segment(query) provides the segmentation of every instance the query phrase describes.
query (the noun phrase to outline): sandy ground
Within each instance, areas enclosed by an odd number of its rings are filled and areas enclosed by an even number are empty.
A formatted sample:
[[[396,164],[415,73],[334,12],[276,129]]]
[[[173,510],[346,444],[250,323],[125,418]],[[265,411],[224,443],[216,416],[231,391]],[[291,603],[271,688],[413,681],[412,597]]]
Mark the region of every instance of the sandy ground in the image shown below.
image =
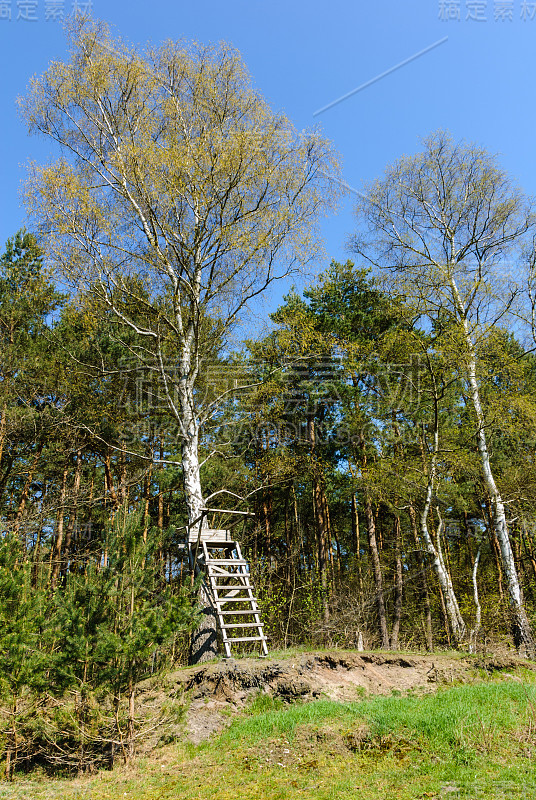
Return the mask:
[[[290,658],[272,659],[248,658],[222,661],[170,673],[156,686],[153,681],[141,686],[139,700],[149,710],[160,704],[165,697],[187,702],[186,718],[179,725],[193,743],[198,743],[221,731],[252,697],[260,693],[266,693],[290,702],[299,699],[304,701],[323,698],[342,701],[356,700],[366,695],[433,691],[440,685],[474,681],[483,670],[489,673],[514,669],[521,665],[536,670],[536,664],[511,656],[453,656],[448,654],[416,655],[340,652],[303,653]]]

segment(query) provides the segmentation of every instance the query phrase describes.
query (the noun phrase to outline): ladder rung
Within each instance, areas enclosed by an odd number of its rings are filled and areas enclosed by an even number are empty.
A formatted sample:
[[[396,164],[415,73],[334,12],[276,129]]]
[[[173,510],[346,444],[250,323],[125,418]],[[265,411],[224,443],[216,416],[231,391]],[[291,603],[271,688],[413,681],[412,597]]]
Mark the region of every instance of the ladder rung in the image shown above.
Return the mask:
[[[240,591],[246,591],[250,592],[254,589],[252,585],[229,585],[213,584],[212,588],[216,591],[227,591],[229,594],[229,596],[233,596],[230,594],[236,595]]]
[[[219,613],[223,615],[237,615],[258,614],[261,612],[257,610],[256,611],[250,610],[223,610],[219,612]]]
[[[209,569],[207,574],[211,577],[216,578],[241,577],[249,577],[251,573],[245,572],[235,571],[231,571],[223,570],[223,568],[219,568],[213,570]]]
[[[242,628],[262,627],[262,623],[253,622],[255,623],[229,623],[231,624],[224,623],[221,627],[222,629],[233,628],[241,627]]]
[[[216,565],[220,566],[224,565],[228,565],[232,566],[239,565],[247,566],[247,561],[243,559],[209,559],[206,566]]]
[[[251,597],[238,597],[234,594],[226,595],[213,598],[218,603],[247,603],[256,602],[255,598]]]
[[[212,585],[214,589],[243,590],[249,590],[254,587],[249,583],[237,584],[226,584],[218,583],[214,582]]]
[[[209,573],[209,577],[214,580],[221,579],[235,578],[236,579],[245,579],[249,581],[250,576],[249,573],[237,573],[239,572],[231,573],[216,572],[214,573]]]
[[[255,601],[257,603],[256,598],[244,597],[228,597],[230,598],[223,597],[219,597],[214,599],[217,603],[226,602],[224,603],[239,602],[250,602]]]
[[[249,573],[245,572],[216,571],[209,570],[208,573],[209,577],[215,579],[220,579],[237,578],[243,579],[245,578],[249,579]]]
[[[229,643],[237,642],[258,641],[266,641],[266,638],[263,634],[262,636],[250,637],[238,637],[228,638],[227,641]]]

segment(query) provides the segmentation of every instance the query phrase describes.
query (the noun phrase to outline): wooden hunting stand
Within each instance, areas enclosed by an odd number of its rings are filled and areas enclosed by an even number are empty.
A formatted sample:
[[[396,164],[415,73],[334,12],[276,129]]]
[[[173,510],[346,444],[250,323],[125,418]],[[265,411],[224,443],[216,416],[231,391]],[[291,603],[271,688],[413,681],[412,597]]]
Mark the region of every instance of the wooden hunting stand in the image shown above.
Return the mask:
[[[232,658],[231,647],[234,643],[259,642],[261,656],[266,656],[268,652],[260,614],[250,577],[248,562],[242,556],[239,543],[231,538],[230,530],[223,529],[212,529],[208,527],[206,516],[208,512],[222,511],[217,509],[204,509],[201,520],[189,527],[188,546],[190,568],[193,576],[202,573],[204,577],[204,586],[218,623],[223,645],[225,658]],[[227,511],[229,513],[252,516],[246,512]]]

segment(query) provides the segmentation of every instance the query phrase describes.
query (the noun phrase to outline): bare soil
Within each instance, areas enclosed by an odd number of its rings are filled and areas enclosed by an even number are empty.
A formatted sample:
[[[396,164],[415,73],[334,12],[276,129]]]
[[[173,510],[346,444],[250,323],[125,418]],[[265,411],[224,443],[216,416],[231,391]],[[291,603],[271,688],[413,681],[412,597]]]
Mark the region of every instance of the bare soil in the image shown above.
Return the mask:
[[[166,725],[166,737],[183,737],[185,732],[189,740],[196,744],[219,732],[258,694],[264,693],[288,702],[323,698],[341,701],[351,701],[363,696],[410,692],[421,693],[434,691],[438,686],[476,681],[483,673],[501,673],[508,679],[519,666],[536,670],[536,663],[512,656],[464,656],[448,654],[410,655],[381,653],[333,652],[313,652],[282,658],[253,658],[233,659],[175,671],[156,682],[148,680],[140,686],[139,700],[149,713],[164,702],[164,698],[176,698],[182,708],[187,707],[186,716],[174,725]]]

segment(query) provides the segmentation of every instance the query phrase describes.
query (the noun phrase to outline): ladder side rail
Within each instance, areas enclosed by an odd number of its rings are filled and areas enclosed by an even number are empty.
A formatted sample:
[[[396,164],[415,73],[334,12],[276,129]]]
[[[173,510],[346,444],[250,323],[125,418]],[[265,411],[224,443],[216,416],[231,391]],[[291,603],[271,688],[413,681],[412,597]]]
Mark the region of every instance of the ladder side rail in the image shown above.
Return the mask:
[[[252,603],[253,615],[258,627],[259,634],[263,637],[262,648],[264,655],[268,655],[266,640],[264,636],[264,628],[262,620],[257,604],[256,599],[252,598]],[[238,558],[242,560],[243,558],[240,545],[237,541],[236,549]],[[248,566],[248,576],[250,575],[249,564]]]
[[[210,555],[206,540],[202,541],[203,554],[205,562],[205,566],[207,575],[211,584],[211,590],[214,601],[215,611],[220,629],[225,656],[227,658],[231,658],[231,646],[228,640],[227,633],[222,624],[223,621],[221,615],[221,606],[219,597],[218,588],[214,580],[211,578],[209,566],[210,562]]]

